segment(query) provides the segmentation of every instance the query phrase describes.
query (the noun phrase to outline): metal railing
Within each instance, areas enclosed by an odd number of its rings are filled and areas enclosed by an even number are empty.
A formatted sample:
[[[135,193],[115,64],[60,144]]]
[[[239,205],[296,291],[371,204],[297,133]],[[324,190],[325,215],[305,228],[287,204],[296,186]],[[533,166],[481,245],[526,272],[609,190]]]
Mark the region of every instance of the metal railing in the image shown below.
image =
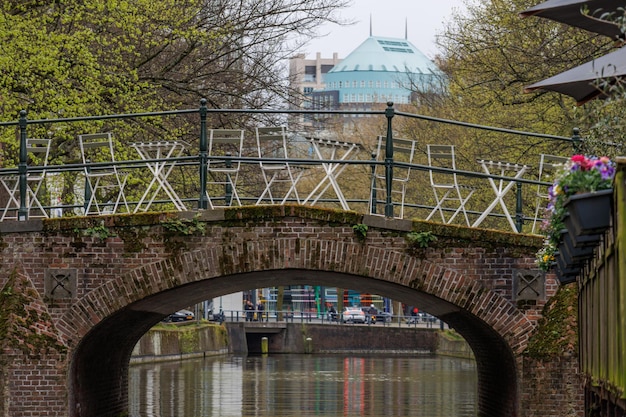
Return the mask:
[[[387,313],[376,316],[372,319],[366,315],[361,319],[355,320],[347,315],[345,316],[341,313],[334,314],[303,311],[283,310],[224,310],[221,315],[211,315],[211,320],[219,323],[226,322],[236,322],[263,323],[271,325],[273,323],[287,323],[341,325],[360,325],[408,328],[441,328],[444,322],[433,316],[424,314],[417,316],[394,315]]]
[[[18,177],[16,193],[19,197],[19,207],[12,207],[8,204],[0,209],[15,211],[17,220],[26,220],[34,216],[28,192],[28,178],[30,174],[45,172],[50,177],[74,174],[74,183],[62,187],[74,189],[72,198],[43,204],[46,211],[43,216],[91,214],[84,211],[91,186],[85,182],[81,187],[81,176],[88,165],[76,162],[78,158],[62,161],[59,156],[45,167],[30,164],[26,144],[30,131],[55,130],[73,130],[93,124],[88,130],[113,130],[122,141],[116,146],[127,150],[129,143],[122,128],[114,126],[120,121],[156,118],[198,116],[196,133],[186,132],[192,146],[185,153],[175,157],[147,159],[130,158],[125,151],[125,158],[116,161],[115,165],[130,174],[130,179],[125,191],[131,213],[142,210],[137,204],[150,178],[149,164],[164,164],[176,170],[166,179],[179,196],[185,210],[207,209],[216,206],[230,206],[232,190],[225,186],[221,191],[212,188],[207,167],[210,160],[239,161],[243,167],[243,181],[236,186],[243,205],[254,204],[270,204],[267,200],[259,200],[259,196],[265,185],[261,184],[258,168],[260,162],[286,163],[305,171],[295,190],[299,194],[308,195],[320,181],[329,181],[317,199],[307,199],[307,204],[340,208],[338,194],[342,193],[351,210],[377,215],[377,206],[384,205],[383,216],[392,218],[399,203],[393,197],[394,168],[408,168],[417,174],[411,182],[410,197],[405,204],[406,217],[422,219],[435,206],[425,174],[420,177],[419,173],[437,172],[450,174],[455,173],[480,187],[484,186],[484,201],[491,201],[488,180],[516,183],[515,197],[502,202],[513,212],[517,231],[523,231],[523,224],[533,218],[525,213],[535,213],[531,200],[535,195],[522,186],[542,187],[550,185],[531,178],[516,178],[463,169],[452,170],[421,163],[406,163],[395,158],[393,146],[395,117],[454,126],[485,132],[571,144],[576,150],[581,140],[576,130],[572,138],[498,128],[396,111],[390,102],[384,111],[259,110],[237,109],[210,109],[206,107],[206,100],[202,100],[199,108],[173,111],[37,120],[28,120],[26,111],[20,111],[19,121],[0,123],[0,128],[17,127],[19,134],[19,161],[16,168],[0,168],[0,177],[13,175]],[[207,147],[208,117],[215,114],[281,115],[324,114],[336,117],[356,116],[385,117],[386,123],[384,160],[380,161],[365,146],[361,146],[358,154],[348,159],[336,157],[327,159],[312,158],[305,135],[300,136],[302,142],[294,142],[293,146],[301,155],[291,158],[260,158],[254,154],[252,145],[248,147],[252,151],[246,155],[231,155],[209,156]],[[164,195],[154,197],[148,210],[175,210],[170,198]],[[384,169],[385,195],[377,195],[372,185],[374,171],[378,169]],[[506,227],[505,214],[493,212],[488,217],[494,220],[487,227]],[[476,217],[486,210],[478,203],[468,206],[468,213]],[[297,204],[306,199],[288,195],[280,202]],[[40,199],[49,201],[52,185],[50,179]],[[91,168],[103,167],[108,164],[95,161],[88,163]],[[155,140],[171,141],[173,133],[167,133]],[[444,207],[447,211],[455,209]]]

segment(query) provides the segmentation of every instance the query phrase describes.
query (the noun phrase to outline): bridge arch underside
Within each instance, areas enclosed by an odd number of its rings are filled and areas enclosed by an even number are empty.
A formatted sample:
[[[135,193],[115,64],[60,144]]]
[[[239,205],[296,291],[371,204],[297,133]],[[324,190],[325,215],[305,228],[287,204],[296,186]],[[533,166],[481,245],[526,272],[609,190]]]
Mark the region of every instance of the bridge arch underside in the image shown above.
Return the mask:
[[[85,334],[81,336],[73,355],[70,373],[70,408],[72,416],[108,416],[119,415],[128,409],[128,364],[134,345],[149,329],[166,315],[185,306],[242,290],[285,285],[318,285],[343,288],[353,288],[387,297],[411,305],[419,305],[424,310],[440,318],[461,334],[472,347],[477,362],[478,384],[478,411],[480,416],[515,416],[519,414],[518,377],[515,354],[511,346],[514,341],[508,340],[482,318],[436,295],[396,283],[374,278],[338,272],[292,269],[251,272],[208,278],[160,291],[125,306],[106,305],[106,296],[96,309],[115,312],[103,318]],[[501,321],[519,321],[521,313],[512,314],[508,318],[505,310]],[[476,296],[475,302],[481,303],[481,297],[493,297],[493,293],[486,291]],[[85,314],[87,307],[74,308],[75,314]],[[123,285],[121,278],[118,284]]]

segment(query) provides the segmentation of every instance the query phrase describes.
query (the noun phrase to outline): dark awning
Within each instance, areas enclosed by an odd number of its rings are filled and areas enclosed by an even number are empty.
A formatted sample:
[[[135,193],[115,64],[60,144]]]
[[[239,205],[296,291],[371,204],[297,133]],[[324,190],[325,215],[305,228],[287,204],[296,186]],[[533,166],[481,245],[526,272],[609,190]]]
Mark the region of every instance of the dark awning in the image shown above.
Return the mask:
[[[520,13],[521,17],[536,16],[546,18],[595,33],[601,34],[614,39],[624,38],[620,28],[616,23],[600,19],[599,17],[604,13],[611,12],[616,12],[618,7],[626,7],[626,5],[623,1],[609,0],[550,0],[535,6]],[[589,14],[582,14],[583,7],[587,8]]]
[[[603,98],[605,95],[599,86],[603,83],[614,84],[622,79],[626,77],[626,48],[625,47],[589,62],[529,86],[524,89],[525,92],[531,92],[538,89],[543,89],[557,92],[568,95],[574,98],[579,105],[595,98]]]

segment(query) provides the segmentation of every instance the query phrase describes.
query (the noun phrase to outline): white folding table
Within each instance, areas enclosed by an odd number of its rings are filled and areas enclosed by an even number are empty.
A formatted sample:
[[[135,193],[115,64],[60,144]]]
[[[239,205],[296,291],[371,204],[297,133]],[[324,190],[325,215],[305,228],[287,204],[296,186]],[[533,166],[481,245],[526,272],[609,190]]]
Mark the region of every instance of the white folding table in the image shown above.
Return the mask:
[[[484,172],[489,175],[494,175],[507,178],[507,174],[513,173],[513,176],[506,180],[501,178],[496,181],[491,177],[487,178],[495,194],[495,198],[487,208],[471,226],[476,227],[480,225],[495,208],[499,204],[508,222],[514,232],[518,231],[511,215],[505,203],[504,198],[515,184],[517,179],[519,179],[526,173],[529,168],[527,165],[497,161],[481,160],[477,160]]]
[[[185,211],[186,207],[168,180],[170,174],[176,165],[176,158],[180,157],[184,151],[189,145],[183,141],[158,141],[156,142],[146,142],[132,143],[131,145],[138,153],[152,174],[152,178],[143,195],[134,210],[135,213],[140,210],[147,211],[154,202],[159,193],[163,190],[178,211]]]
[[[338,177],[345,169],[349,165],[346,163],[342,164],[339,162],[320,163],[324,171],[324,176],[304,200],[302,204],[306,204],[310,201],[312,206],[320,199],[331,186],[344,210],[350,210],[349,206],[343,193],[337,181]],[[316,156],[321,160],[326,160],[349,161],[360,147],[360,145],[355,143],[340,141],[315,138],[308,138],[314,151]]]

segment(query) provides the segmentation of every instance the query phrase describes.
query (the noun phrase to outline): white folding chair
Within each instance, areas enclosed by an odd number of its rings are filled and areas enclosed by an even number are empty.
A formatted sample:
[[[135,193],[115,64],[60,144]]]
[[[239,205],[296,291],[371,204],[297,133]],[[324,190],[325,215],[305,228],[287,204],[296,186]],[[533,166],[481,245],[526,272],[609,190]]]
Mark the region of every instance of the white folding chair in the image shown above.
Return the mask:
[[[44,170],[34,172],[28,171],[26,180],[27,182],[27,195],[26,202],[29,214],[28,217],[49,217],[40,200],[40,192],[45,181],[46,177],[46,171]],[[17,219],[20,204],[19,187],[19,175],[14,174],[0,176],[0,183],[7,195],[7,203],[0,219],[0,221],[7,219]],[[26,148],[29,159],[29,167],[34,166],[41,168],[45,168],[48,163],[51,141],[50,139],[46,139],[26,138]]]
[[[121,202],[128,213],[128,205],[124,193],[128,173],[118,170],[115,159],[112,133],[84,134],[78,136],[82,160],[85,165],[84,172],[86,180],[86,189],[85,214],[95,213],[100,214],[117,213]]]
[[[209,129],[208,152],[208,161],[207,168],[208,172],[207,187],[207,197],[209,204],[212,208],[219,205],[214,204],[215,196],[212,198],[211,194],[224,195],[224,206],[231,206],[235,201],[239,206],[241,203],[236,187],[241,164],[241,160],[229,160],[219,159],[220,156],[232,156],[234,157],[242,155],[244,139],[244,130],[226,129]]]
[[[257,205],[263,203],[267,196],[271,204],[275,204],[275,193],[279,193],[283,195],[280,204],[284,204],[292,194],[300,205],[300,200],[296,186],[304,171],[298,169],[292,164],[288,162],[272,161],[265,161],[261,160],[260,163],[261,172],[265,183],[265,188],[256,203]],[[285,127],[263,127],[261,128],[256,128],[256,134],[257,146],[259,158],[289,159],[287,131]],[[281,184],[284,184],[281,190]]]
[[[397,195],[400,202],[400,216],[397,218],[404,218],[404,210],[407,184],[410,178],[411,167],[399,166],[393,166],[392,195]],[[401,162],[413,165],[416,154],[417,144],[416,140],[393,138],[393,142],[394,162]],[[374,172],[372,188],[372,195],[370,199],[370,213],[373,213],[374,204],[384,203],[386,196],[386,188],[385,167],[381,165],[376,165]],[[386,141],[386,137],[379,135],[377,144],[376,157],[377,161],[384,161],[385,157]],[[374,190],[376,193],[376,201],[374,201]]]
[[[456,172],[429,170],[430,183],[434,194],[436,205],[425,220],[430,220],[436,213],[440,214],[442,222],[449,224],[453,221],[459,213],[463,214],[466,224],[470,227],[470,223],[465,206],[467,202],[474,192],[474,188],[459,183]],[[456,171],[455,150],[454,145],[432,145],[427,145],[428,161],[430,167],[443,168],[450,170]],[[452,212],[451,216],[446,218],[446,214]]]
[[[554,174],[559,170],[563,168],[568,159],[567,157],[545,154],[541,154],[538,175],[538,181],[543,182],[552,182],[554,179]],[[543,212],[546,208],[549,197],[548,191],[548,187],[538,183],[536,191],[536,199],[535,203],[536,209],[531,232],[536,233],[543,220]]]

